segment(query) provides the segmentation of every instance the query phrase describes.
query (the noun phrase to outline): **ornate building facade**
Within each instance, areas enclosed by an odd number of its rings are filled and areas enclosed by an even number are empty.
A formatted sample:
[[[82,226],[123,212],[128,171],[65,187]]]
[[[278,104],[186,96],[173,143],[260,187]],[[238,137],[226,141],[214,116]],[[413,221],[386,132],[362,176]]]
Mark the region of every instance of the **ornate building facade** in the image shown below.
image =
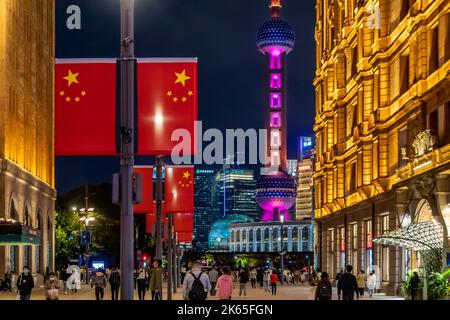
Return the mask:
[[[54,97],[54,51],[55,47],[54,32],[54,1],[46,0],[2,0],[0,4],[0,275],[7,271],[19,273],[26,264],[34,274],[44,274],[47,270],[54,271],[54,214],[56,194],[54,187],[54,154],[53,149]]]
[[[317,68],[314,83],[316,94],[316,112],[314,130],[316,135],[317,161],[314,175],[315,195],[315,211],[319,268],[333,275],[347,264],[352,264],[355,270],[375,270],[380,281],[380,290],[396,295],[407,272],[421,265],[418,253],[403,247],[377,244],[371,240],[410,224],[429,219],[437,222],[444,228],[443,248],[448,252],[450,228],[450,11],[450,2],[446,0],[317,0],[316,5],[316,27],[315,32]]]

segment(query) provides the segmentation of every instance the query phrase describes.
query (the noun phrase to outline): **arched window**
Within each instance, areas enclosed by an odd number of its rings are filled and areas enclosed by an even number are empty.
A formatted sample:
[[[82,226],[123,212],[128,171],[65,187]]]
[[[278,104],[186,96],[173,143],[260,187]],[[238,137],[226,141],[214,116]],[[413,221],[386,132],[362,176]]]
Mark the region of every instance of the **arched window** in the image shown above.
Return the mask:
[[[308,227],[303,227],[302,234],[302,239],[303,241],[307,241],[309,238],[309,231]]]
[[[14,200],[11,200],[10,215],[10,219],[12,219],[17,221],[19,220],[18,217],[18,213],[17,213]]]
[[[298,239],[298,228],[296,227],[295,226],[292,230],[292,241],[297,241]]]
[[[28,208],[27,206],[25,209],[23,224],[29,227],[33,226],[32,225],[32,220],[29,213]]]

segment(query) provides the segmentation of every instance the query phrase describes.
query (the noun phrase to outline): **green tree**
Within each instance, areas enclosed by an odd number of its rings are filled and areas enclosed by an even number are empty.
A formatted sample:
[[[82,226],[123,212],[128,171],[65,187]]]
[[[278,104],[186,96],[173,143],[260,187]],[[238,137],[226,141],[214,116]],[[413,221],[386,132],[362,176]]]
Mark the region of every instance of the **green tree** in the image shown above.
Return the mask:
[[[79,254],[79,249],[80,223],[78,213],[65,210],[60,210],[55,213],[56,218],[55,235],[55,253],[57,262],[61,263],[65,263],[71,257]]]

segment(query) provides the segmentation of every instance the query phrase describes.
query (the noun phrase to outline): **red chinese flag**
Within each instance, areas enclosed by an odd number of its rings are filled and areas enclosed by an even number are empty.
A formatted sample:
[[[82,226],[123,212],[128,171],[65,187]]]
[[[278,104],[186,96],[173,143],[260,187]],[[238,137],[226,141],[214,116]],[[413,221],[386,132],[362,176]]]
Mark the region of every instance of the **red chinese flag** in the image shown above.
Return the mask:
[[[153,166],[134,166],[134,174],[141,174],[142,178],[142,200],[140,204],[134,204],[134,214],[144,214],[152,211],[154,207],[153,198]]]
[[[55,156],[81,156],[116,155],[116,59],[81,59],[69,60],[64,59],[56,61],[55,80]]]
[[[194,166],[166,166],[165,175],[165,212],[170,213],[168,214],[179,213],[194,212]]]
[[[195,123],[197,119],[198,105],[198,72],[196,59],[139,59],[137,68],[138,90],[138,155],[171,155],[173,148],[182,142],[185,147],[176,154],[183,155],[193,155],[195,151]],[[177,128],[190,135],[189,140],[179,137],[172,141],[172,134]]]
[[[156,225],[156,209],[154,206],[154,211],[151,212],[146,214],[146,233],[150,234],[152,231],[156,231],[154,229]],[[168,225],[168,220],[167,216],[163,210],[162,220],[163,224],[163,230],[165,230],[167,225]]]
[[[174,231],[177,232],[193,232],[193,224],[194,220],[193,217],[193,213],[174,213]]]

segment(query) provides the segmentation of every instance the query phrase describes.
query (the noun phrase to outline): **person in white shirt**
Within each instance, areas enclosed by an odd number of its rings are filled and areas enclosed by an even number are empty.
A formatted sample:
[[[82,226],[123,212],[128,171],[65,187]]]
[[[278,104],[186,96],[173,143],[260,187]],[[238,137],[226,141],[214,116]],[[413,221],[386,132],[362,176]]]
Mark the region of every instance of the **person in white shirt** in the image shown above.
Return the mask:
[[[367,276],[366,285],[367,286],[369,293],[369,297],[373,297],[374,292],[375,294],[377,282],[377,278],[374,271],[371,271],[368,277]]]

